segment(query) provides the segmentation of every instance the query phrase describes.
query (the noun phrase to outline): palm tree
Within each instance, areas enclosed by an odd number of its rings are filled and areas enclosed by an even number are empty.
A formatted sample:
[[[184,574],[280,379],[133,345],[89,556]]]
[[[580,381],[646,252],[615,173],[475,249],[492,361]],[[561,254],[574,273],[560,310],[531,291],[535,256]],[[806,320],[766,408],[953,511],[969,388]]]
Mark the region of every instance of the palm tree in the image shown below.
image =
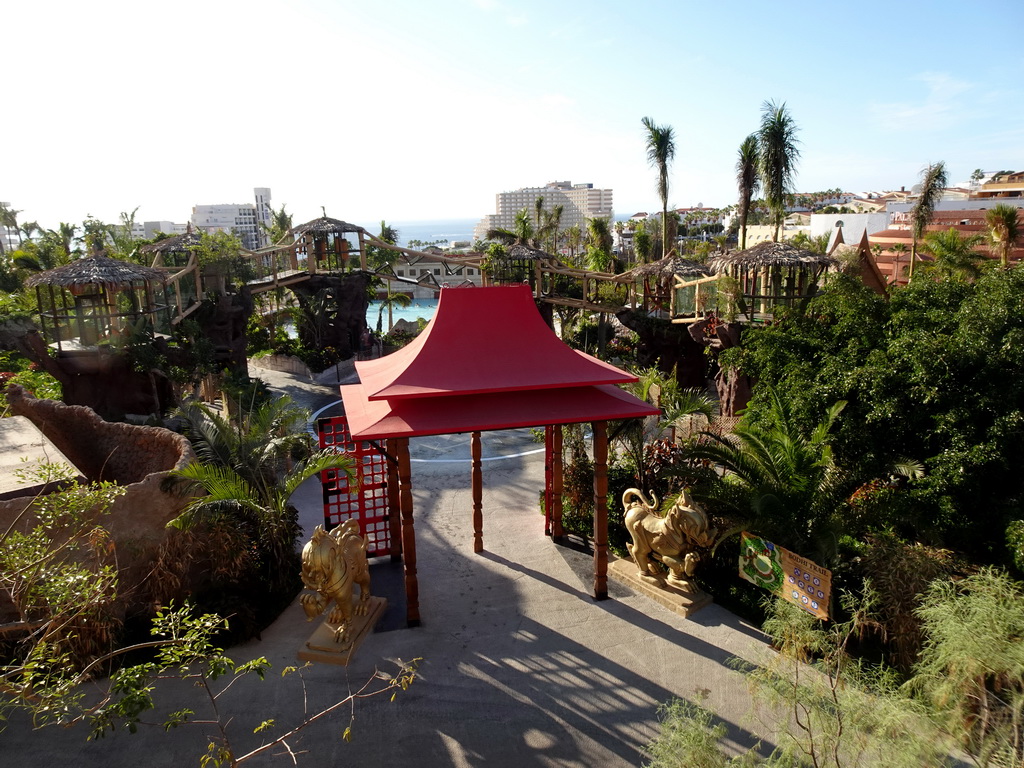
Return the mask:
[[[21,231],[26,239],[30,241],[35,233],[42,233],[43,231],[40,225],[35,221],[30,221],[21,225]]]
[[[828,435],[846,403],[841,401],[832,406],[808,436],[803,434],[798,428],[788,405],[774,389],[768,388],[768,419],[754,423],[740,422],[729,437],[710,432],[702,433],[702,440],[690,450],[694,458],[710,461],[726,470],[729,480],[717,486],[713,493],[719,500],[737,509],[750,526],[788,547],[805,550],[811,542],[821,545],[824,552],[831,553],[832,549],[826,545],[831,524],[838,520],[843,500],[855,486],[835,465]]]
[[[0,228],[3,228],[3,236],[0,236],[0,254],[4,253],[7,245],[7,230],[13,230],[18,234],[19,240],[19,245],[23,242],[20,229],[17,220],[17,215],[22,212],[12,208],[5,204],[0,204]]]
[[[591,247],[606,252],[610,253],[613,240],[609,226],[609,220],[606,218],[596,217],[587,219],[588,234],[587,232],[587,244]]]
[[[905,243],[897,243],[892,245],[890,249],[894,255],[894,278],[896,275],[900,259],[907,254],[910,250]]]
[[[544,216],[543,218],[544,197],[538,196],[535,200],[534,204],[535,220],[534,229],[539,238],[543,225]]]
[[[401,254],[397,251],[383,248],[379,246],[368,245],[366,249],[367,264],[370,269],[378,270],[393,263]],[[397,244],[400,232],[394,227],[388,224],[382,219],[380,231],[376,238],[386,243]]]
[[[528,209],[523,208],[515,216],[512,229],[496,228],[487,231],[486,239],[496,241],[506,245],[518,244],[533,245],[535,232]]]
[[[57,230],[49,230],[60,243],[63,249],[65,259],[70,260],[74,253],[74,243],[77,237],[77,225],[70,223],[61,222]]]
[[[780,106],[771,100],[763,102],[760,128],[757,133],[759,156],[759,173],[765,200],[770,210],[774,226],[773,242],[778,242],[781,227],[785,217],[785,204],[786,194],[792,191],[796,164],[800,154],[796,137],[797,127],[784,102]]]
[[[935,207],[938,202],[947,183],[946,169],[943,161],[926,166],[923,170],[920,187],[920,194],[911,211],[912,235],[912,244],[909,277],[913,279],[917,258],[918,243],[923,238],[925,230],[933,215]]]
[[[569,252],[570,260],[574,260],[578,253],[583,243],[583,234],[579,224],[575,224],[566,229],[566,239]]]
[[[379,309],[376,331],[379,336],[382,332],[383,316],[384,309],[387,308],[389,320],[389,331],[393,328],[394,324],[393,317],[393,309],[396,307],[406,307],[410,305],[412,301],[411,297],[407,294],[397,292],[393,293],[390,289],[390,284],[389,282],[387,296],[381,300],[381,305]]]
[[[232,552],[234,579],[244,579],[246,572],[255,573],[273,591],[285,590],[296,576],[295,542],[299,532],[296,510],[288,501],[300,484],[323,470],[336,469],[353,478],[353,469],[350,457],[330,452],[309,453],[310,439],[304,427],[308,414],[293,407],[289,397],[268,400],[251,410],[241,412],[237,421],[227,419],[201,403],[189,402],[175,414],[184,420],[185,430],[199,460],[170,475],[182,482],[185,493],[201,490],[207,493],[191,501],[171,525],[185,531],[200,523],[238,543]],[[282,470],[296,454],[306,456],[281,474]]]
[[[759,155],[757,134],[750,134],[740,145],[736,167],[739,192],[738,212],[740,231],[740,241],[739,246],[742,251],[746,248],[746,232],[751,203],[759,187],[758,167]]]
[[[545,215],[543,224],[538,231],[538,239],[549,244],[549,252],[553,254],[557,254],[558,246],[560,221],[564,211],[564,205],[557,205]]]
[[[280,210],[275,210],[272,206],[268,206],[271,214],[270,225],[261,223],[260,226],[267,234],[271,244],[278,244],[282,242],[288,234],[293,225],[293,215],[286,212],[286,205],[282,204]]]
[[[997,204],[986,212],[986,223],[989,228],[989,238],[994,253],[998,254],[1001,266],[1006,269],[1009,265],[1009,259],[1010,253],[1020,238],[1021,232],[1018,216],[1019,208],[1005,204]]]
[[[972,281],[981,275],[981,266],[985,261],[985,257],[975,249],[985,240],[984,235],[980,234],[966,236],[951,226],[946,232],[930,232],[926,237],[923,248],[936,259],[929,267],[948,279]]]
[[[646,147],[649,165],[658,169],[658,177],[657,190],[662,203],[662,229],[663,257],[667,255],[669,249],[668,240],[668,204],[669,182],[668,178],[669,166],[675,154],[674,132],[671,126],[657,126],[651,117],[644,117],[641,122],[647,131]]]

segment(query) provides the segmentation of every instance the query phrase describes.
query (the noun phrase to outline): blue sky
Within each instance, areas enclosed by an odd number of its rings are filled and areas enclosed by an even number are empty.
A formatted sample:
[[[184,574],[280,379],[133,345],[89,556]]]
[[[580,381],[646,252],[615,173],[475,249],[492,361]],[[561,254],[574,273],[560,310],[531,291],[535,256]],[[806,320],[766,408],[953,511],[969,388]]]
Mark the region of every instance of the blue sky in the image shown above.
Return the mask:
[[[799,127],[802,154],[795,186],[803,192],[836,187],[857,191],[911,187],[926,163],[944,160],[952,181],[965,181],[973,170],[1024,169],[1023,2],[991,0],[981,4],[915,0],[866,5],[811,2],[545,2],[502,0],[288,0],[180,0],[172,4],[62,1],[13,4],[3,12],[6,82],[0,198],[48,228],[92,214],[109,221],[139,205],[139,219],[185,221],[196,203],[249,202],[253,186],[271,186],[274,204],[286,203],[298,222],[327,213],[357,223],[479,217],[494,210],[494,192],[566,179],[614,189],[617,214],[659,208],[654,173],[646,164],[642,116],[674,127],[677,151],[670,178],[672,206],[725,205],[735,201],[734,160],[741,140],[756,128],[765,99],[784,100]]]

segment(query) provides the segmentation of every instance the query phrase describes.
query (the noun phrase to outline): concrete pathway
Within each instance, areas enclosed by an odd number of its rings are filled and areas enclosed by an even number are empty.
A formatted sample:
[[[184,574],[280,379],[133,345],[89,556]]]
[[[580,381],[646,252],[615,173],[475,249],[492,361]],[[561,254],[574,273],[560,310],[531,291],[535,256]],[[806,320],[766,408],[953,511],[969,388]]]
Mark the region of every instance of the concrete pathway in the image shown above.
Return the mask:
[[[351,743],[340,738],[349,721],[347,709],[308,727],[293,744],[301,764],[315,766],[357,765],[510,767],[535,766],[640,766],[644,761],[643,749],[657,734],[657,707],[673,697],[701,698],[727,725],[735,745],[752,745],[749,697],[745,679],[727,664],[731,656],[757,663],[765,648],[759,632],[715,604],[687,620],[611,581],[612,600],[597,602],[590,595],[590,561],[586,554],[556,545],[544,534],[537,496],[543,485],[543,454],[527,430],[483,435],[484,457],[515,456],[484,462],[484,554],[473,555],[468,435],[412,440],[414,501],[422,626],[370,634],[348,668],[316,664],[303,672],[305,688],[296,676],[242,681],[217,702],[240,751],[259,744],[251,730],[264,719],[275,718],[281,730],[301,720],[304,706],[312,713],[361,687],[376,671],[393,672],[395,659],[420,659],[418,678],[407,692],[358,700]],[[32,730],[16,722],[0,735],[10,765],[48,767],[73,755],[75,766],[195,766],[206,745],[199,727],[180,728],[169,734],[154,726],[133,736],[119,733],[96,743],[84,743],[84,731]],[[277,670],[296,663],[296,651],[313,630],[296,602],[257,640],[230,650],[236,660],[265,655]],[[337,399],[333,388],[280,373],[253,371],[307,407],[318,409]],[[307,531],[321,519],[319,487],[309,483],[295,496]],[[373,565],[374,592],[387,593],[401,583],[401,565],[382,561]],[[159,691],[169,710],[191,703],[203,717],[207,714],[193,689]],[[256,765],[291,764],[288,756],[255,760]]]

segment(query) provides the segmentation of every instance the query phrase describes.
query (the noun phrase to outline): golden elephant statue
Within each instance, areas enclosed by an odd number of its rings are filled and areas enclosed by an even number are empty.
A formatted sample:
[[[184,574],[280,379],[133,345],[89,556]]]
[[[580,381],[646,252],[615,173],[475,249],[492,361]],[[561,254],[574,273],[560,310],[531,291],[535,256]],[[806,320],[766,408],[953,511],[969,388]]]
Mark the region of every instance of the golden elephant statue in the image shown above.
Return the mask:
[[[697,549],[711,547],[718,532],[710,527],[707,515],[690,497],[685,488],[664,516],[659,515],[656,495],[649,502],[641,491],[632,487],[623,493],[622,500],[625,512],[625,525],[632,538],[628,549],[642,576],[651,579],[660,579],[663,575],[653,560],[661,561],[669,570],[668,581],[687,592],[694,592],[696,588],[691,579],[700,560]]]
[[[309,620],[316,617],[333,603],[327,618],[328,624],[336,626],[334,641],[342,646],[349,640],[348,632],[353,616],[366,614],[370,593],[370,582],[365,539],[360,535],[358,520],[350,519],[328,532],[318,525],[302,551],[302,581],[310,591],[300,595],[300,602]],[[354,586],[359,585],[360,593],[357,603],[354,598]]]

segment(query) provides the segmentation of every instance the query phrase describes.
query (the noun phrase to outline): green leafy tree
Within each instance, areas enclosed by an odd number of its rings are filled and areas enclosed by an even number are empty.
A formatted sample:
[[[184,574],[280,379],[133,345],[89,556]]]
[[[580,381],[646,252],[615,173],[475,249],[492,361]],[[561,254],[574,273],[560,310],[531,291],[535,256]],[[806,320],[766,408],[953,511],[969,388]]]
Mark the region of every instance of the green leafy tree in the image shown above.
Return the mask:
[[[657,126],[651,117],[643,117],[642,123],[646,131],[646,144],[648,163],[658,171],[657,191],[662,204],[662,257],[666,256],[669,249],[668,220],[669,170],[676,151],[673,127],[669,126]]]
[[[785,103],[779,104],[769,100],[763,103],[760,127],[757,133],[759,156],[759,173],[765,200],[769,209],[774,227],[773,240],[777,242],[785,215],[786,194],[791,193],[800,152],[798,147],[797,126]]]
[[[843,524],[846,531],[890,528],[906,539],[955,548],[982,562],[1006,562],[1003,533],[1011,522],[1022,519],[1019,480],[1015,469],[1024,459],[1017,424],[1024,419],[1024,383],[1012,372],[1024,365],[1024,349],[1016,340],[1024,337],[1024,318],[1015,308],[1024,285],[1016,270],[987,270],[975,282],[920,280],[892,293],[888,301],[868,290],[855,276],[835,275],[804,310],[777,314],[775,325],[746,332],[741,349],[722,354],[720,361],[785,393],[799,430],[807,435],[837,399],[848,403],[833,427],[831,444],[837,464],[861,478],[887,478],[892,464],[907,456],[923,463],[926,475],[907,484],[885,482],[866,496],[863,505]],[[745,417],[756,421],[769,405],[755,393]]]

